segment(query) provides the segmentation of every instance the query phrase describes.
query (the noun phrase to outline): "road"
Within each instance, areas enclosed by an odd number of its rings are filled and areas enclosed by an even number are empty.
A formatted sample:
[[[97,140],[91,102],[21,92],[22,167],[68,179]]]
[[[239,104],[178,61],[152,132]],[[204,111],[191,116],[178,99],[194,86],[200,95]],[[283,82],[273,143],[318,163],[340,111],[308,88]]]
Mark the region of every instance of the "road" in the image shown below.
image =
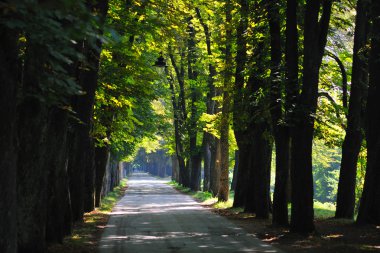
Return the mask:
[[[126,195],[118,202],[113,211],[100,243],[100,253],[191,253],[195,252],[216,253],[258,252],[282,252],[262,242],[225,218],[215,214],[195,201],[189,196],[180,193],[167,184],[165,180],[160,180],[143,173],[135,173],[128,181],[129,186]]]

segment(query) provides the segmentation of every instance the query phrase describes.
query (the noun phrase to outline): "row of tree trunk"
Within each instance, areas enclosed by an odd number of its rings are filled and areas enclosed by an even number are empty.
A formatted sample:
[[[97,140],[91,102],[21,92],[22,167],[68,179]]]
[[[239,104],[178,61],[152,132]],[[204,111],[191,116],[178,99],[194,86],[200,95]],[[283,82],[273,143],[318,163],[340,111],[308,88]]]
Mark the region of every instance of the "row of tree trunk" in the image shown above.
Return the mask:
[[[67,68],[79,85],[84,95],[78,96],[69,96],[62,94],[62,101],[69,101],[64,104],[55,101],[48,103],[43,99],[50,95],[39,73],[44,72],[50,57],[39,43],[26,35],[25,55],[20,57],[22,48],[19,42],[20,37],[24,36],[24,31],[10,28],[0,25],[1,38],[0,43],[0,116],[2,120],[0,127],[0,167],[2,176],[0,180],[0,252],[8,253],[23,252],[47,252],[47,242],[62,242],[64,236],[70,234],[73,222],[82,221],[84,212],[91,211],[100,204],[101,197],[110,191],[119,183],[124,171],[110,154],[109,147],[96,147],[90,133],[101,46],[100,40],[91,45],[83,36],[83,41],[77,45],[78,49],[85,57],[86,61],[78,61],[67,66]],[[87,2],[88,13],[95,12],[99,19],[99,34],[109,6],[107,0]],[[73,113],[67,108],[72,108]]]
[[[221,140],[206,132],[203,136],[202,149],[204,168],[204,178],[203,191],[210,191],[221,200],[226,200],[226,190],[221,191],[221,182],[225,183],[228,169],[228,114],[232,109],[233,117],[233,127],[238,147],[236,173],[234,173],[235,207],[244,207],[245,211],[254,212],[258,218],[268,218],[271,211],[274,225],[289,226],[288,203],[292,205],[290,224],[292,231],[302,233],[314,232],[312,157],[312,144],[314,136],[314,116],[317,111],[319,72],[325,52],[333,1],[307,1],[304,7],[303,22],[299,24],[299,16],[300,4],[295,0],[286,0],[285,21],[280,11],[281,5],[280,1],[259,2],[255,3],[245,0],[239,0],[239,10],[240,18],[236,30],[235,82],[233,92],[229,91],[228,85],[231,81],[229,74],[233,67],[229,50],[232,36],[229,25],[229,1],[226,0],[226,44],[224,48],[225,61],[222,114],[221,123]],[[348,102],[346,84],[343,84],[343,104],[348,107],[346,135],[342,149],[343,154],[339,181],[336,218],[354,218],[356,173],[357,162],[363,139],[367,137],[368,157],[367,171],[364,190],[359,210],[358,222],[378,224],[380,215],[378,201],[380,188],[375,184],[379,179],[379,162],[376,155],[379,150],[379,114],[376,100],[378,90],[375,85],[379,84],[377,66],[379,39],[377,24],[379,15],[377,2],[357,0],[351,92]],[[193,181],[199,179],[193,166],[185,162],[181,130],[187,118],[185,107],[180,104],[184,102],[184,93],[177,100],[173,79],[170,79],[173,98],[175,134],[179,171],[179,182],[195,190],[199,190],[199,186]],[[211,62],[209,66],[208,91],[206,100],[207,114],[216,114],[219,107],[213,99],[219,93],[213,82],[216,73],[215,68]],[[269,192],[271,163],[273,144],[275,144],[276,162],[276,180],[272,206]],[[248,38],[247,33],[249,19],[254,19],[258,25],[255,32],[269,35],[270,43],[266,43],[265,38]],[[197,16],[205,34],[208,57],[212,56],[209,28],[202,18],[200,11],[196,9]],[[181,92],[183,89],[183,81],[184,73],[179,71],[172,55],[172,63],[175,68]],[[298,25],[302,24],[303,34],[302,46],[299,44]],[[247,46],[253,49],[253,54],[248,57]],[[266,76],[266,66],[270,66],[270,78]],[[189,62],[195,61],[192,54],[188,54]],[[285,31],[285,40],[282,39],[282,24]],[[232,94],[233,105],[231,110],[229,99]],[[368,83],[370,91],[367,104],[367,91]],[[260,92],[264,93],[264,97],[259,97]],[[302,64],[302,74],[298,68]],[[369,41],[371,50],[367,50]],[[188,47],[195,46],[189,42]],[[370,33],[370,22],[373,26]],[[301,47],[304,53],[299,53]],[[265,56],[270,52],[270,58]],[[300,55],[304,55],[301,62]]]

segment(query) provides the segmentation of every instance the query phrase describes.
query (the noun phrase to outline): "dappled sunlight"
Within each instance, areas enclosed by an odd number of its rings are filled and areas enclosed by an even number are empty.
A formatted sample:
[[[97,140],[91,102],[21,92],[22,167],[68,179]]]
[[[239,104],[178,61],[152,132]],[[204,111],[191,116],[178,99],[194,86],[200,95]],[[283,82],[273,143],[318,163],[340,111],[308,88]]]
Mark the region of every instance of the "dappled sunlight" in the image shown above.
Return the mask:
[[[167,180],[158,180],[143,173],[139,173],[130,178],[127,193],[114,208],[109,222],[101,240],[100,253],[115,252],[208,252],[280,252],[255,238],[252,234],[248,234],[241,228],[230,222],[226,219],[210,212],[209,208],[203,207],[188,196],[179,193],[170,186],[166,184]]]
[[[240,239],[251,236],[251,235],[240,234],[220,235],[224,242],[221,242],[209,233],[171,232],[166,233],[158,232],[152,232],[148,234],[123,235],[125,236],[115,235],[111,235],[102,239],[108,242],[102,244],[101,248],[105,249],[114,247],[115,243],[120,244],[126,243],[132,249],[139,246],[143,249],[148,248],[152,245],[158,248],[153,252],[165,252],[165,249],[170,250],[174,249],[189,252],[269,252],[280,252],[267,244],[261,243],[256,246],[251,247],[243,246],[243,242],[237,237],[241,237]],[[237,251],[236,248],[240,248]]]

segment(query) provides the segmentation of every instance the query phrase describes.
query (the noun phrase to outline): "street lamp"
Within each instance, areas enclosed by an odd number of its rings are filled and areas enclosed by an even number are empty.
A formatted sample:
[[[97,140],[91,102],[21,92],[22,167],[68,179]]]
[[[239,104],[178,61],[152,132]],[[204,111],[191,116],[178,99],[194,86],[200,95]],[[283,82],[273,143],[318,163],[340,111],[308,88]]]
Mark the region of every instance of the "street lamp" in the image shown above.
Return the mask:
[[[165,60],[163,56],[163,53],[161,52],[159,57],[157,59],[154,65],[153,65],[161,75],[167,75],[167,69],[168,65],[167,65]]]
[[[165,60],[162,54],[162,52],[161,52],[159,57],[157,59],[154,65],[153,65],[154,67],[163,68],[167,67],[166,61]]]

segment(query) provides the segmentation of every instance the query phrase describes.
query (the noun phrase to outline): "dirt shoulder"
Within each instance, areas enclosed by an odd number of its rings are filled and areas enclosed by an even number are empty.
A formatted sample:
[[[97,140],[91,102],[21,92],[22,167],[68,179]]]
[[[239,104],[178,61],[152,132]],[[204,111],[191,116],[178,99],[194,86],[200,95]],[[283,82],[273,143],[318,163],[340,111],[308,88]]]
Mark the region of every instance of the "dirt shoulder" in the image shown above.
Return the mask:
[[[316,227],[316,231],[313,235],[306,236],[290,233],[288,229],[272,226],[270,220],[265,220],[257,219],[251,214],[237,212],[232,209],[213,209],[214,212],[226,217],[236,224],[242,227],[248,232],[253,234],[263,241],[283,250],[287,252],[310,253],[337,253],[360,252],[380,252],[380,226],[361,226],[354,224],[350,221],[333,219],[317,220],[315,223]]]

